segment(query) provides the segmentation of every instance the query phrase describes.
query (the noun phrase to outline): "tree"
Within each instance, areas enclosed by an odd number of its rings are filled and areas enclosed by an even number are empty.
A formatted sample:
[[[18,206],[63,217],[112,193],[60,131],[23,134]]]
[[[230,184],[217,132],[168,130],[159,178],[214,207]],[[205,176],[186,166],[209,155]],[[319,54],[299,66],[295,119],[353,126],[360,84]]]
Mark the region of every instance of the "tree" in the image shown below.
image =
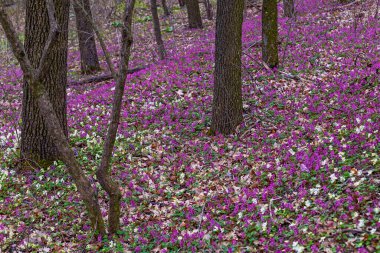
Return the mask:
[[[50,52],[46,57],[46,63],[48,67],[41,75],[41,81],[51,102],[61,128],[65,136],[68,135],[66,111],[66,94],[67,72],[67,54],[68,32],[69,6],[69,0],[57,1],[55,5],[57,24],[60,30]],[[24,78],[22,108],[21,145],[21,156],[27,160],[36,162],[39,166],[47,166],[52,162],[59,158],[58,150],[48,132],[48,125],[51,123],[42,117],[37,100],[32,94],[33,91],[28,78]],[[49,38],[49,31],[51,28],[49,24],[48,12],[46,7],[45,0],[30,0],[26,2],[25,47],[25,52],[30,60],[30,64],[36,69],[40,63],[40,60],[44,52],[45,46]]]
[[[204,0],[204,3],[205,7],[208,20],[213,20],[213,12],[212,5],[210,0]]]
[[[166,0],[163,0],[161,1],[164,12],[165,17],[166,16],[170,16],[170,11],[167,5],[167,4]]]
[[[216,28],[215,57],[214,87],[213,94],[212,122],[211,127],[211,133],[217,133],[228,134],[232,133],[235,129],[242,121],[242,114],[243,110],[242,103],[241,58],[242,52],[242,28],[244,5],[244,0],[237,0],[233,1],[227,0],[217,0]]]
[[[179,0],[179,5],[182,9],[186,4],[185,3],[185,0]]]
[[[186,5],[187,9],[188,16],[189,28],[201,28],[203,27],[199,4],[198,0],[185,0]]]
[[[283,1],[284,5],[284,16],[290,18],[294,18],[295,16],[295,11],[294,0],[285,0]]]
[[[278,15],[277,6],[277,0],[263,0],[262,13],[262,56],[263,60],[268,66],[272,68],[277,67],[279,62],[278,55],[278,28],[277,19]]]
[[[8,15],[4,8],[2,0],[0,0],[0,23],[11,46],[12,50],[20,65],[24,75],[24,79],[28,82],[31,90],[30,96],[36,101],[36,106],[40,113],[44,121],[49,122],[46,126],[48,133],[48,137],[51,138],[59,154],[59,158],[64,162],[67,167],[70,174],[74,181],[87,209],[91,222],[93,228],[103,236],[106,232],[96,193],[90,181],[85,175],[70,146],[57,114],[54,109],[49,93],[48,89],[43,82],[45,73],[51,68],[50,64],[50,57],[56,56],[60,50],[56,50],[57,43],[59,45],[61,33],[68,30],[63,31],[58,25],[56,17],[59,17],[58,7],[62,6],[69,6],[69,1],[61,0],[54,6],[53,0],[46,0],[46,5],[42,1],[39,6],[34,6],[34,12],[29,12],[29,15],[39,16],[42,10],[47,10],[48,22],[50,29],[37,67],[33,66],[29,57],[18,38]],[[123,19],[122,36],[122,45],[120,51],[119,73],[113,72],[116,83],[110,122],[105,140],[101,162],[96,173],[98,181],[110,197],[109,206],[109,233],[112,234],[116,233],[120,225],[120,205],[121,193],[117,183],[112,181],[110,174],[110,163],[120,118],[121,107],[125,84],[132,42],[133,42],[131,29],[133,9],[135,4],[135,0],[127,0]]]
[[[165,57],[165,50],[164,43],[163,43],[161,31],[159,18],[157,8],[157,0],[151,0],[151,10],[154,28],[154,32],[158,49],[159,56],[162,61]]]
[[[74,1],[74,10],[76,18],[76,24],[79,44],[79,48],[81,60],[81,70],[83,74],[89,74],[100,70],[99,62],[95,40],[95,35],[92,26],[87,17],[92,18],[91,8],[89,0],[82,0],[78,1]]]

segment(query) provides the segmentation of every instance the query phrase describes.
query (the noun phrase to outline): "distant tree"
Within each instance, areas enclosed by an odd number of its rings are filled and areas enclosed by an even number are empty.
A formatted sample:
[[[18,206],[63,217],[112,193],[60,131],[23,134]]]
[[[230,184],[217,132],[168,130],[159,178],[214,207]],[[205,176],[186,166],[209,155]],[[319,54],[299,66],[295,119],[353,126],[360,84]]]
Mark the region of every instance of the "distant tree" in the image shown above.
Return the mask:
[[[278,53],[278,25],[277,21],[278,15],[277,4],[277,0],[263,0],[262,13],[262,54],[263,60],[269,67],[273,68],[277,66],[279,62]]]
[[[165,17],[166,16],[170,16],[170,11],[168,6],[166,0],[163,0],[161,1],[164,12]]]
[[[206,8],[207,19],[209,20],[213,20],[213,10],[212,5],[210,0],[204,0],[205,10]]]
[[[43,83],[53,107],[54,111],[58,118],[60,126],[67,137],[68,134],[66,108],[67,57],[68,39],[69,0],[56,1],[55,7],[55,11],[57,21],[60,31],[50,53],[46,57],[47,68],[41,76],[41,83]],[[39,166],[47,166],[52,162],[59,158],[59,154],[53,140],[49,135],[47,125],[51,123],[45,120],[41,114],[36,100],[34,96],[28,78],[24,78],[22,108],[21,139],[21,156],[27,160],[36,162]],[[25,51],[30,60],[32,66],[37,68],[43,55],[45,44],[49,38],[50,25],[45,0],[30,0],[26,2],[25,37]]]
[[[185,0],[186,5],[187,9],[188,16],[189,28],[201,28],[203,27],[199,4],[198,0]]]
[[[211,127],[211,133],[217,133],[228,134],[232,133],[235,129],[242,121],[242,114],[243,110],[242,103],[241,57],[242,53],[242,28],[244,5],[244,0],[217,0],[216,28],[215,55],[214,89],[213,94],[212,122]]]
[[[95,40],[95,35],[89,18],[92,18],[91,6],[89,0],[80,0],[78,1],[74,1],[74,10],[76,18],[76,24],[79,43],[79,48],[81,60],[81,70],[83,74],[89,74],[100,70],[100,67]]]
[[[163,43],[161,31],[159,18],[157,8],[157,0],[150,0],[151,6],[151,10],[154,28],[154,32],[158,49],[158,52],[161,60],[163,60],[165,57],[165,50],[164,43]]]
[[[294,18],[295,16],[295,11],[294,0],[285,0],[283,1],[284,5],[284,16],[290,18]]]

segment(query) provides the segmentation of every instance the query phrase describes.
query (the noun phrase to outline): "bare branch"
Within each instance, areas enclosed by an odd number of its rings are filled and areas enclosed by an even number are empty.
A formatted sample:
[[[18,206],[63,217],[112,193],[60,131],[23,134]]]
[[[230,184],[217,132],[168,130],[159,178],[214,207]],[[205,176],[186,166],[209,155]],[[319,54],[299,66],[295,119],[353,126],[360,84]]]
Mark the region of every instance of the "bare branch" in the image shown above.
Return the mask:
[[[48,38],[44,47],[38,68],[36,74],[36,79],[40,79],[42,74],[49,66],[48,61],[46,61],[46,60],[52,49],[56,40],[57,40],[59,33],[59,31],[57,21],[55,17],[55,9],[54,4],[52,0],[46,0],[46,5],[48,13],[49,19],[50,30],[49,33]]]

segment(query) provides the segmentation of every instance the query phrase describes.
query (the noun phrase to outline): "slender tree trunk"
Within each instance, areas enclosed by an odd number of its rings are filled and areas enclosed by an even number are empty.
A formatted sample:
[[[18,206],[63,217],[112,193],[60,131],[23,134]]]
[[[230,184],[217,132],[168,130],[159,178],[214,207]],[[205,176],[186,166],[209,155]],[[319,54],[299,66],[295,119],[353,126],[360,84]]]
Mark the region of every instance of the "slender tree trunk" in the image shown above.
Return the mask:
[[[60,32],[56,42],[52,51],[48,58],[49,62],[49,67],[42,77],[42,81],[51,101],[60,126],[63,130],[65,136],[68,136],[66,109],[67,61],[68,28],[69,8],[69,0],[63,0],[61,1],[56,1],[56,17]],[[51,123],[45,120],[41,114],[36,100],[32,95],[29,80],[24,79],[23,91],[22,110],[21,143],[21,157],[34,161],[40,166],[47,166],[59,158],[58,150],[48,133],[47,124]],[[26,5],[25,44],[25,50],[30,60],[33,67],[38,67],[44,47],[49,35],[49,20],[45,0],[27,0]]]
[[[232,133],[235,129],[242,121],[242,114],[243,110],[242,103],[241,57],[242,53],[242,28],[244,5],[244,0],[217,0],[216,28],[215,55],[214,89],[212,115],[211,133],[217,133],[228,134]]]
[[[170,11],[167,4],[166,0],[163,0],[161,1],[164,12],[165,17],[166,16],[170,16]]]
[[[179,0],[179,5],[182,9],[186,4],[185,3],[185,0]]]
[[[213,12],[212,5],[210,0],[204,0],[205,7],[207,15],[207,19],[209,20],[213,20]]]
[[[277,0],[263,0],[262,15],[262,56],[263,60],[268,66],[272,68],[277,67],[279,62],[278,53],[278,27],[277,20],[278,16],[277,5]]]
[[[118,183],[112,180],[111,175],[111,160],[114,147],[120,119],[122,103],[128,69],[130,54],[133,41],[132,27],[133,12],[136,0],[127,0],[123,19],[122,40],[122,44],[120,54],[119,72],[117,77],[114,97],[112,106],[111,119],[105,140],[101,162],[96,174],[100,184],[110,197],[109,210],[109,233],[114,234],[120,229],[120,202],[122,195]]]
[[[295,11],[294,0],[283,0],[284,6],[284,17],[293,18],[295,17]]]
[[[188,16],[189,28],[201,28],[203,27],[199,4],[198,0],[185,0],[186,5],[187,9]]]
[[[151,11],[153,19],[154,31],[155,36],[158,49],[159,56],[162,61],[165,57],[165,50],[164,43],[163,43],[161,31],[159,18],[157,8],[157,0],[150,0],[151,6]]]
[[[79,0],[74,2],[74,10],[76,18],[76,24],[79,43],[79,48],[81,60],[81,70],[83,74],[90,74],[99,71],[100,67],[95,40],[95,35],[91,24],[86,17],[92,18],[91,6],[89,0]]]

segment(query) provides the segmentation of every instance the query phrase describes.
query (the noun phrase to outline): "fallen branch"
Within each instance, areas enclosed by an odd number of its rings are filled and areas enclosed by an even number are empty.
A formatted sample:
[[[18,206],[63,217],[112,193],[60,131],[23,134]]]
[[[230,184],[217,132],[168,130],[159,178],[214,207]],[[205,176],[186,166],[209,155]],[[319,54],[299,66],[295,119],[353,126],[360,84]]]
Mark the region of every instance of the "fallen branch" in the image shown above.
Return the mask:
[[[103,74],[105,75],[93,76],[78,81],[74,81],[69,83],[69,87],[83,85],[89,83],[97,83],[110,80],[113,79],[113,75],[111,74]],[[127,71],[127,74],[132,74],[140,71],[149,67],[149,65],[145,65],[143,66],[131,69]]]

